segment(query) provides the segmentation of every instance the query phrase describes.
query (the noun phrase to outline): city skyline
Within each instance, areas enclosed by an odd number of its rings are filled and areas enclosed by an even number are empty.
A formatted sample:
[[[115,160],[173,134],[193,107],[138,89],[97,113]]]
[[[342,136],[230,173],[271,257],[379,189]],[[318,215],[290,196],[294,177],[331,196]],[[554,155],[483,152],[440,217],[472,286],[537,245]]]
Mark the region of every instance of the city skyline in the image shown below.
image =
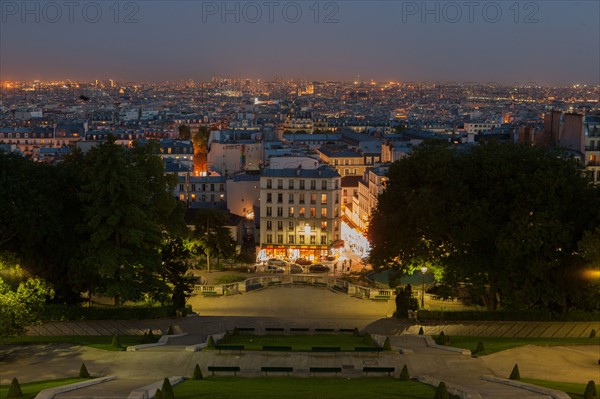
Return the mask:
[[[214,76],[244,76],[255,79],[289,79],[353,81],[359,78],[365,81],[464,82],[495,83],[506,85],[529,83],[542,86],[594,85],[600,83],[600,25],[599,20],[600,6],[597,2],[583,1],[572,3],[562,1],[532,2],[374,2],[353,1],[349,2],[162,2],[83,2],[69,8],[63,2],[2,2],[0,34],[0,81],[61,80],[88,81],[111,78],[121,81],[157,82],[188,80],[205,81]]]

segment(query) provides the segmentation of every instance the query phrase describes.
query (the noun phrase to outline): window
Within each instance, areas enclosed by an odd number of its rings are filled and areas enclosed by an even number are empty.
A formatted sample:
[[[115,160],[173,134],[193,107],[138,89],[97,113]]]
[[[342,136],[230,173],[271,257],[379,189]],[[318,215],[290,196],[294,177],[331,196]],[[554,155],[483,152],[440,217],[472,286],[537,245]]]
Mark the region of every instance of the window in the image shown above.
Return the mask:
[[[310,209],[310,216],[311,218],[315,218],[316,216],[316,208],[312,207]]]
[[[267,179],[267,188],[270,189],[272,188],[272,181],[271,179]]]
[[[316,188],[316,180],[311,180],[311,186],[310,184],[311,190],[315,190]]]
[[[326,230],[327,228],[327,221],[322,221],[321,224],[321,230]]]
[[[316,204],[316,194],[312,193],[314,194],[311,194],[311,196],[310,203],[312,204]]]
[[[196,194],[192,194],[191,197],[192,201],[194,201],[195,203],[196,199]]]
[[[266,239],[266,240],[268,244],[272,243],[272,234],[267,234]]]
[[[277,230],[282,231],[283,229],[283,223],[282,221],[278,221],[277,224]]]
[[[304,204],[305,202],[305,194],[301,193],[303,194],[299,194],[299,202],[300,204]]]
[[[201,196],[201,202],[206,202],[206,196],[207,195],[203,194]]]
[[[192,184],[191,186],[191,188],[192,186],[191,191],[194,191],[195,193],[196,189],[196,184]]]
[[[280,193],[276,195],[278,196],[277,200],[277,203],[283,203],[283,195],[284,194]]]
[[[339,204],[339,193],[336,193],[335,196],[335,203],[338,204]]]
[[[220,184],[219,189],[219,191],[226,191],[224,189],[224,185],[222,184]]]
[[[327,208],[321,208],[321,218],[326,218],[327,216]]]
[[[288,212],[288,216],[290,217],[294,217],[294,207],[289,207]]]
[[[267,207],[266,212],[266,216],[272,216],[272,209],[271,207]]]
[[[338,189],[339,187],[339,180],[335,180],[335,189]]]
[[[278,179],[278,184],[277,188],[279,189],[283,189],[283,179]]]
[[[305,189],[305,182],[304,180],[300,180],[300,189],[303,190]]]
[[[316,244],[316,236],[310,236],[310,244]]]
[[[267,224],[266,229],[268,230],[272,230],[272,221],[267,221]]]
[[[322,185],[321,189],[323,190],[327,190],[327,181],[325,180],[322,181]]]
[[[266,203],[267,201],[267,203],[271,203],[272,201],[272,195],[271,193],[267,193]]]
[[[294,194],[289,194],[288,202],[289,204],[293,204],[294,202]]]
[[[327,243],[327,236],[323,235],[322,237],[321,235],[321,245],[326,245]]]
[[[322,205],[326,205],[327,203],[327,194],[321,194],[321,203]]]
[[[294,244],[294,235],[290,235],[292,234],[288,235],[288,243],[290,244]]]
[[[337,219],[335,222],[334,220],[334,230],[337,231],[339,230],[339,227]]]
[[[299,243],[301,244],[305,244],[305,236],[303,235],[299,235]]]
[[[278,217],[282,217],[283,215],[283,208],[281,207],[277,207],[277,215]]]
[[[289,182],[289,189],[294,189],[294,180],[290,179]]]
[[[215,191],[214,184],[211,184],[210,187],[210,191]]]
[[[282,234],[278,234],[277,237],[277,243],[279,244],[283,244],[283,236]]]
[[[343,189],[343,196],[347,196],[348,194],[348,190],[347,189]]]
[[[289,221],[288,224],[288,230],[293,231],[294,229],[294,223],[293,221]]]
[[[305,209],[304,207],[300,207],[299,211],[299,215],[300,217],[304,217],[305,215]]]
[[[184,191],[184,186],[185,185],[181,184],[179,186],[179,191]]]

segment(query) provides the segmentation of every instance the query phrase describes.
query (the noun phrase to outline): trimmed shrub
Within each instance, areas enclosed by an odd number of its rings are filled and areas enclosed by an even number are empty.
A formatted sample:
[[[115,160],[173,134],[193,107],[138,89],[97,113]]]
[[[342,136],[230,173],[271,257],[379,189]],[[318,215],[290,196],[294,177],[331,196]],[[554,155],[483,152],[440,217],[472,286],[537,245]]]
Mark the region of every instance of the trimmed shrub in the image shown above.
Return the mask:
[[[402,369],[399,378],[400,381],[409,381],[410,379],[410,377],[406,363]]]
[[[167,333],[167,335],[174,335],[173,327],[171,326],[170,325]]]
[[[374,343],[373,339],[370,333],[365,333],[363,338],[363,342],[365,345],[372,346]]]
[[[170,382],[168,378],[165,378],[161,389],[163,399],[175,399],[173,390]]]
[[[156,393],[155,394],[154,399],[164,399],[161,389],[157,389]]]
[[[595,338],[597,334],[596,330],[594,329],[593,328],[590,332],[589,338]]]
[[[90,375],[85,365],[85,363],[82,363],[80,369],[79,374],[79,378],[90,378]]]
[[[442,380],[442,382],[440,382],[438,386],[433,399],[449,399],[449,397],[447,389],[445,384]]]
[[[383,349],[387,351],[391,351],[392,350],[391,343],[389,337],[386,337],[386,339],[383,346]]]
[[[424,332],[423,327],[420,327],[418,334],[419,335],[424,335]]]
[[[475,350],[473,353],[481,353],[485,352],[484,345],[482,341],[479,341]]]
[[[207,348],[214,348],[215,344],[214,339],[211,334],[211,336],[208,337],[207,344]]]
[[[542,311],[523,310],[519,311],[498,310],[496,311],[447,311],[419,310],[419,321],[516,321],[598,321],[600,318],[600,312],[596,311],[592,312],[574,311],[559,314]]]
[[[587,385],[585,390],[583,396],[584,399],[598,399],[595,383],[593,380],[590,380]]]
[[[17,378],[15,377],[11,380],[11,384],[8,391],[7,398],[11,399],[14,398],[22,398],[23,394],[19,383]]]
[[[358,328],[356,326],[354,329],[353,335],[354,333],[354,336],[360,336],[360,333]]]
[[[114,335],[112,341],[112,347],[116,348],[120,348],[123,346],[121,346],[119,337],[116,335]]]
[[[137,320],[163,318],[171,317],[176,315],[176,309],[172,306],[131,306],[109,307],[86,307],[53,304],[44,306],[44,311],[42,315],[44,321],[86,320]]]
[[[510,380],[520,380],[520,374],[518,366],[518,364],[514,364],[516,365],[514,366],[509,377]]]
[[[450,341],[450,340],[449,336],[445,335],[443,331],[438,335],[438,336],[435,341],[438,345],[449,345]]]
[[[199,365],[197,363],[196,365],[193,373],[193,377],[191,377],[195,380],[199,380],[203,379],[203,376]]]

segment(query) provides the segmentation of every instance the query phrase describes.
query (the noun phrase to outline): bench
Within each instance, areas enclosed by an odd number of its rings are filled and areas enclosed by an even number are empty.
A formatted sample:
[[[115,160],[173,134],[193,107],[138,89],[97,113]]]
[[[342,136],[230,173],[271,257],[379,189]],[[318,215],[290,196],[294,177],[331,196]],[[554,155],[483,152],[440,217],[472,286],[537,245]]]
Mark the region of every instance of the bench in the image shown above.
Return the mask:
[[[384,351],[384,349],[380,347],[355,347],[354,350],[355,352],[372,353],[379,353]]]
[[[214,291],[204,291],[203,290],[202,295],[206,297],[209,296],[217,296],[218,294]]]
[[[261,372],[265,373],[265,377],[268,373],[269,372],[277,372],[281,373],[285,372],[289,377],[289,373],[292,372],[293,372],[293,367],[261,367]]]
[[[378,301],[388,301],[390,300],[390,296],[387,296],[377,295],[372,298],[371,299],[371,300]]]
[[[276,327],[278,328],[272,327],[268,327],[264,329],[266,330],[265,331],[269,333],[274,332],[280,332],[282,333],[286,330],[283,328]]]
[[[240,367],[238,366],[208,366],[208,371],[212,372],[213,377],[215,372],[234,372],[234,375],[237,375],[237,372],[240,372]]]
[[[315,328],[314,332],[315,331],[316,333],[323,332],[332,333],[336,330],[332,328]]]
[[[313,346],[311,350],[313,352],[339,352],[341,351],[341,347],[318,347],[320,346],[315,347]]]
[[[395,371],[395,367],[363,367],[363,373],[364,371],[367,376],[369,372],[374,373],[388,373],[388,376]]]
[[[251,327],[238,327],[234,328],[234,333],[241,333],[239,334],[246,333],[253,333],[255,332],[255,328]]]
[[[341,373],[343,368],[339,367],[310,367],[310,371],[313,375],[313,376],[317,373],[334,373],[337,377],[337,373]]]
[[[355,329],[348,329],[342,328],[344,329],[339,329],[339,332],[342,333],[354,333],[355,331]]]
[[[263,351],[278,351],[282,352],[291,351],[293,347],[289,346],[277,346],[263,345],[262,348]]]
[[[309,330],[309,328],[290,328],[290,332],[308,332]]]
[[[239,351],[240,353],[245,349],[244,345],[215,345],[215,349],[219,350],[219,352],[220,354],[222,350],[235,351]]]

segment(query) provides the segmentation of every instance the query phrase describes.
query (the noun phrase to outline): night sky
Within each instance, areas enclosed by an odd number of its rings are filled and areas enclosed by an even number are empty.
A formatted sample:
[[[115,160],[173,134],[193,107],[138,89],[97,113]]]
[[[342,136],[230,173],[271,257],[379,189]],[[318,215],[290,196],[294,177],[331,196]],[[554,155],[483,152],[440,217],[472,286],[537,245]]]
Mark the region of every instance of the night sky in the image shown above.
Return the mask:
[[[0,48],[0,80],[63,79],[86,80],[111,78],[126,81],[172,81],[184,79],[207,80],[214,76],[271,79],[278,77],[317,80],[392,80],[396,81],[534,83],[545,85],[600,84],[600,1],[558,1],[548,0],[531,2],[497,1],[418,2],[400,1],[272,1],[242,2],[172,1],[80,1],[75,5],[66,5],[65,1],[1,1]],[[25,2],[30,13],[23,9]]]

